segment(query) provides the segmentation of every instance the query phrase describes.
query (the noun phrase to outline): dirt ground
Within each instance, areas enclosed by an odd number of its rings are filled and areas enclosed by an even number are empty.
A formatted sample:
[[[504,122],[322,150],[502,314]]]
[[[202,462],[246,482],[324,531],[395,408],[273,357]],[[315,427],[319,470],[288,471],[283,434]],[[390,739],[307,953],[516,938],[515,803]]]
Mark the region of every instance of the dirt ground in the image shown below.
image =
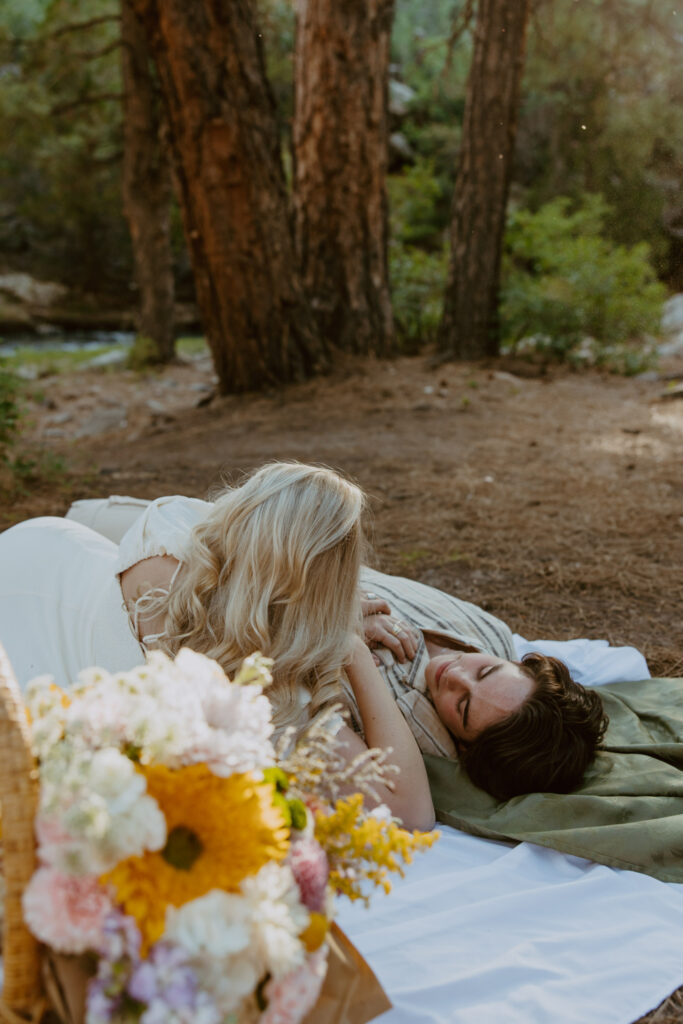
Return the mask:
[[[450,364],[434,369],[423,356],[389,361],[346,359],[331,376],[263,395],[216,397],[210,359],[202,356],[145,376],[118,369],[82,370],[33,382],[28,439],[66,462],[66,471],[31,486],[0,509],[1,528],[32,515],[63,514],[72,498],[127,494],[151,498],[171,492],[199,496],[270,458],[323,462],[355,478],[368,493],[374,563],[386,571],[417,578],[484,606],[529,639],[587,636],[640,647],[654,675],[683,675],[683,401],[673,396],[673,385],[683,379],[683,359],[660,366],[658,379],[627,378],[559,369],[540,371],[526,363]]]

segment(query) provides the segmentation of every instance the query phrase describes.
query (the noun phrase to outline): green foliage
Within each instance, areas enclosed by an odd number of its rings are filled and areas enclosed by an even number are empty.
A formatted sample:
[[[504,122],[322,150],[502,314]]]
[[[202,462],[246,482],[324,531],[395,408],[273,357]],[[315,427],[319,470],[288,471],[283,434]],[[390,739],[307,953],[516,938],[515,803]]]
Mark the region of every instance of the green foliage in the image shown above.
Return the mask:
[[[50,0],[3,0],[2,9],[2,20],[10,34],[17,39],[30,35],[44,19]]]
[[[533,6],[517,139],[513,192],[520,203],[535,209],[559,194],[578,202],[586,192],[603,193],[609,206],[602,232],[621,245],[648,241],[657,273],[683,287],[676,275],[674,243],[666,225],[678,206],[683,173],[683,105],[680,101],[680,14],[668,0],[624,0],[619,4],[606,0],[540,0]],[[445,201],[435,208],[439,227],[446,227],[457,165],[466,81],[472,49],[472,23],[458,38],[450,54],[447,42],[452,26],[461,23],[465,0],[397,0],[392,45],[393,73],[416,91],[416,96],[399,125],[420,160],[427,158]]]
[[[20,412],[18,398],[19,382],[16,376],[0,361],[0,466],[11,466],[11,451],[16,441],[19,428]]]
[[[391,241],[389,251],[390,276],[396,332],[400,350],[406,353],[415,353],[422,345],[434,341],[441,317],[447,267],[447,252],[429,253],[420,248]]]
[[[447,254],[444,248],[440,209],[444,199],[440,185],[434,174],[432,161],[420,160],[414,166],[406,168],[402,174],[390,176],[388,181],[391,239],[389,249],[389,265],[395,323],[399,346],[402,352],[417,352],[422,345],[434,341],[441,316],[447,266]]]
[[[190,358],[210,355],[210,350],[206,338],[199,336],[180,337],[176,341],[176,351],[179,356]]]
[[[667,0],[581,0],[539,0],[532,15],[518,132],[516,182],[525,189],[525,204],[535,208],[557,195],[566,195],[577,201],[585,191],[604,194],[610,208],[604,223],[605,233],[621,244],[649,241],[658,274],[671,273],[670,254],[671,237],[666,229],[667,208],[676,208],[683,172],[683,108],[680,83],[680,12]]]
[[[399,75],[417,94],[412,113],[416,121],[426,118],[432,122],[446,122],[453,113],[453,103],[461,110],[471,53],[472,41],[470,31],[463,33],[455,46],[449,47],[449,39],[452,27],[466,5],[464,0],[397,0],[392,35],[392,59]]]
[[[607,202],[598,230],[575,227],[589,241],[572,241],[571,251],[587,265],[601,265],[607,297],[590,299],[590,316],[570,301],[580,282],[560,268],[525,273],[524,257],[511,253],[505,295],[512,339],[520,332],[522,315],[536,311],[539,320],[525,333],[543,334],[549,321],[557,337],[576,338],[599,306],[598,327],[612,334],[640,333],[638,311],[650,302],[637,291],[626,301],[626,280],[637,281],[644,254],[618,248],[648,241],[658,274],[673,279],[669,238],[664,221],[675,216],[683,171],[683,106],[680,102],[679,12],[666,0],[539,0],[533,5],[519,125],[513,193],[518,203],[536,211],[556,196],[568,196],[583,212],[585,192],[603,193]],[[0,0],[0,137],[12,143],[0,148],[0,251],[8,267],[128,299],[132,268],[128,231],[121,210],[120,184],[122,140],[117,0]],[[435,336],[447,266],[443,248],[457,167],[466,83],[472,49],[473,22],[448,46],[452,28],[461,23],[467,0],[395,0],[391,76],[409,85],[415,94],[402,115],[392,116],[391,131],[401,130],[416,154],[415,165],[389,180],[392,215],[391,271],[399,335],[404,345],[412,348]],[[294,0],[258,0],[268,70],[285,138],[293,109]],[[191,289],[191,276],[176,210],[173,243],[183,288]],[[611,262],[621,296],[618,315],[614,312],[606,267]],[[609,238],[619,245],[606,257]],[[588,273],[585,288],[598,289]]]
[[[463,33],[452,48],[448,42],[452,27],[465,5],[464,0],[397,0],[392,39],[392,74],[416,93],[398,126],[417,155],[418,161],[428,159],[442,195],[447,198],[437,207],[440,228],[446,227],[456,170],[464,108],[465,87],[471,53],[471,37],[469,32]]]
[[[0,248],[11,265],[93,290],[126,285],[130,278],[130,248],[127,229],[121,210],[120,181],[120,157],[122,149],[120,55],[116,47],[119,32],[117,4],[112,0],[54,0],[42,3],[33,0],[19,18],[16,11],[24,6],[16,0],[0,12],[0,68],[3,85],[0,95],[0,136],[13,142],[0,151]],[[96,21],[85,29],[77,25]]]
[[[289,0],[259,0],[258,7],[259,23],[263,31],[268,79],[275,97],[282,125],[287,131],[292,118],[294,105],[293,94],[293,62],[295,27],[295,19],[294,4]]]
[[[145,335],[137,334],[127,356],[126,364],[128,368],[137,371],[141,371],[153,366],[157,366],[163,361],[160,357],[158,348],[153,339]]]
[[[407,244],[427,244],[435,242],[440,245],[443,219],[440,208],[445,200],[441,187],[435,176],[433,162],[428,160],[419,160],[412,166],[407,168],[400,174],[390,176],[387,183],[389,196],[391,231],[394,239]]]
[[[534,212],[527,209],[514,210],[510,215],[506,234],[500,314],[505,346],[514,350],[523,339],[535,338],[534,346],[563,359],[579,352],[580,347],[597,362],[621,362],[621,369],[631,373],[640,369],[637,354],[628,359],[619,348],[634,343],[657,328],[666,291],[656,278],[649,260],[649,248],[644,242],[630,248],[613,244],[604,234],[604,224],[609,211],[602,197],[589,195],[574,209],[566,197],[557,198]],[[643,354],[642,344],[631,351]]]
[[[20,440],[22,413],[21,402],[22,382],[7,365],[4,359],[0,358],[0,493],[14,493],[18,490],[23,490],[25,485],[39,476],[42,480],[53,479],[64,471],[63,463],[59,458],[46,453],[28,454],[24,451],[16,450]]]

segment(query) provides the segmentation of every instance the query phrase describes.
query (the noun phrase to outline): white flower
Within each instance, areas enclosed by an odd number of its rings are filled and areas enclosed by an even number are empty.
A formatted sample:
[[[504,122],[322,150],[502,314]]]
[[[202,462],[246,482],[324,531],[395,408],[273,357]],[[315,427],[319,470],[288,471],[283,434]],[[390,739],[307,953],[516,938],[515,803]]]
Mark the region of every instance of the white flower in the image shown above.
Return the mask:
[[[250,907],[253,946],[273,977],[279,978],[301,965],[304,960],[304,948],[299,937],[309,923],[309,913],[300,900],[298,887],[290,867],[272,862],[267,862],[256,875],[245,878],[240,886]]]
[[[91,747],[111,744],[132,749],[143,763],[162,761],[170,765],[177,763],[188,742],[194,742],[203,727],[203,715],[195,694],[178,675],[171,660],[159,652],[154,652],[146,664],[129,672],[110,675],[100,670],[86,670],[80,674],[74,700],[68,714],[68,730],[70,735],[78,736]]]
[[[396,820],[392,815],[389,807],[385,804],[379,804],[367,812],[367,817],[375,819],[381,822],[390,823]]]
[[[299,937],[309,923],[309,914],[300,902],[297,885],[290,868],[269,861],[258,873],[243,880],[240,895],[215,890],[178,908],[168,907],[164,938],[181,946],[187,953],[203,988],[209,992],[223,1013],[232,1012],[267,973],[278,979],[305,962],[305,949]]]
[[[34,678],[28,685],[25,699],[30,718],[33,747],[38,758],[42,760],[63,736],[66,718],[66,709],[63,703],[63,692],[55,685],[53,677],[46,675]]]
[[[250,942],[249,915],[250,907],[242,896],[219,890],[212,890],[204,896],[186,903],[179,908],[168,906],[164,937],[182,946],[191,957],[203,957],[224,958],[240,952],[247,948]]]
[[[264,661],[259,654],[246,659],[235,682],[231,684],[217,663],[185,647],[177,654],[175,667],[182,677],[185,685],[196,693],[202,715],[202,726],[194,746],[188,742],[182,759],[185,764],[205,761],[215,774],[225,776],[235,773],[258,772],[274,763],[274,752],[271,742],[273,730],[270,701],[262,694],[262,686],[250,680],[270,677],[261,666]]]
[[[217,960],[209,958],[201,962],[193,962],[202,989],[208,992],[220,1011],[226,1015],[237,1009],[245,998],[251,996],[263,975],[257,966],[249,952],[244,952],[225,960]]]
[[[181,946],[188,954],[203,989],[209,992],[223,1013],[229,1013],[237,1007],[243,998],[253,991],[264,971],[263,966],[253,954],[249,903],[241,896],[213,889],[205,896],[189,902],[177,909],[168,907],[164,938]]]
[[[59,823],[62,835],[55,841],[39,847],[39,855],[43,861],[70,873],[100,874],[110,869],[122,859],[163,847],[166,839],[165,819],[156,801],[146,793],[146,781],[130,760],[114,748],[108,747],[94,752],[72,744],[59,744],[42,765],[39,819]]]
[[[94,748],[107,744],[131,750],[142,763],[163,763],[173,768],[203,762],[217,775],[227,776],[236,772],[258,772],[273,764],[271,705],[255,681],[270,679],[260,655],[247,660],[238,678],[250,680],[245,684],[230,683],[217,662],[184,648],[173,661],[160,651],[151,652],[145,665],[128,672],[111,675],[100,669],[89,669],[82,672],[74,689],[72,703],[60,721],[65,720],[67,736]],[[50,742],[55,743],[55,727],[51,725]]]

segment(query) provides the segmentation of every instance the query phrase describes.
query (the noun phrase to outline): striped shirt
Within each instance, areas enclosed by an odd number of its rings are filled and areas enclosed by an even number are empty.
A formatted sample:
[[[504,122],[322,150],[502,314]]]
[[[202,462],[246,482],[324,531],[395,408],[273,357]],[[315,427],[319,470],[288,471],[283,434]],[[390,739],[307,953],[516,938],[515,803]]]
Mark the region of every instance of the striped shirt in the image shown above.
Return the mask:
[[[505,623],[475,605],[413,580],[387,575],[365,567],[361,571],[360,585],[362,591],[375,594],[389,604],[392,614],[417,629],[419,636],[418,648],[414,660],[400,664],[389,649],[381,647],[375,651],[381,662],[379,669],[389,686],[422,752],[453,758],[457,756],[454,740],[439,718],[426,688],[425,670],[430,658],[423,635],[426,631],[505,659],[514,660],[515,654],[511,632]],[[356,701],[346,687],[352,714],[357,724],[359,720]]]

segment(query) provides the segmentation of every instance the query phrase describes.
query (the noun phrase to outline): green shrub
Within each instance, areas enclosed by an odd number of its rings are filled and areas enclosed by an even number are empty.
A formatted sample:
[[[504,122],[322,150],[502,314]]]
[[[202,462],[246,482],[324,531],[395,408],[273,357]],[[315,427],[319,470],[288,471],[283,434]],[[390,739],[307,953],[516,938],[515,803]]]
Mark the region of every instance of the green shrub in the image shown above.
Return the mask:
[[[160,357],[159,350],[154,340],[146,335],[141,334],[137,334],[134,339],[133,343],[128,352],[126,362],[127,369],[138,371],[143,371],[153,367],[158,367],[163,361]]]
[[[622,363],[626,372],[638,372],[640,359],[650,356],[644,337],[657,330],[666,290],[656,278],[649,260],[649,248],[644,242],[631,248],[616,245],[603,236],[603,224],[609,211],[601,196],[587,195],[580,206],[571,211],[569,199],[560,197],[542,206],[536,213],[524,208],[513,211],[509,217],[504,250],[500,313],[504,348],[516,351],[522,341],[559,358],[571,359],[589,337],[593,362]]]
[[[403,244],[398,241],[392,241],[389,250],[389,260],[394,316],[399,349],[405,353],[415,353],[422,345],[434,341],[441,317],[448,259],[447,252],[429,253],[417,247]]]
[[[8,359],[0,357],[0,494],[6,497],[24,491],[27,484],[38,481],[54,483],[62,479],[66,471],[66,465],[62,457],[51,452],[27,448],[20,445],[20,437],[23,413],[22,406],[22,392],[25,384],[12,370]]]
[[[4,363],[0,359],[0,467],[6,467],[13,468],[12,450],[17,438],[19,430],[20,412],[18,397],[19,387],[19,380],[12,372],[6,369]]]
[[[443,217],[439,208],[443,201],[442,188],[435,174],[432,160],[420,160],[399,174],[389,176],[387,183],[389,199],[391,236],[397,241],[408,244],[440,244],[443,227]]]
[[[441,316],[447,268],[447,255],[443,246],[442,215],[439,209],[443,202],[442,188],[434,173],[431,161],[421,160],[398,175],[390,176],[388,180],[391,238],[389,249],[389,264],[395,322],[399,347],[404,352],[416,352],[422,345],[434,340]]]

